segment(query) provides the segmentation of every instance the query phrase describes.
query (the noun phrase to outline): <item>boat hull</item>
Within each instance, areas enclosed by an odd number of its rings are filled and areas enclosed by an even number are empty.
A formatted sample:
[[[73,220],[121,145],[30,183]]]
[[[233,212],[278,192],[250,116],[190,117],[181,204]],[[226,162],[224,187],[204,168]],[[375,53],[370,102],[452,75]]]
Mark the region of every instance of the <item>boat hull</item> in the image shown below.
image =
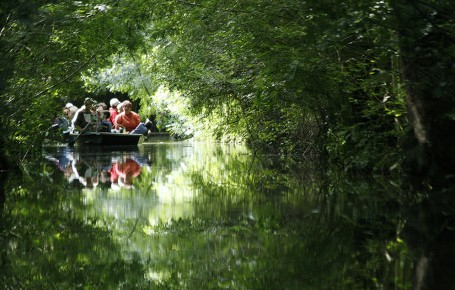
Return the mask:
[[[87,132],[89,133],[84,133],[78,136],[80,134],[70,134],[70,140],[75,140],[75,144],[80,145],[86,145],[109,146],[126,146],[137,145],[143,135],[139,134],[123,134],[119,133],[99,132]]]

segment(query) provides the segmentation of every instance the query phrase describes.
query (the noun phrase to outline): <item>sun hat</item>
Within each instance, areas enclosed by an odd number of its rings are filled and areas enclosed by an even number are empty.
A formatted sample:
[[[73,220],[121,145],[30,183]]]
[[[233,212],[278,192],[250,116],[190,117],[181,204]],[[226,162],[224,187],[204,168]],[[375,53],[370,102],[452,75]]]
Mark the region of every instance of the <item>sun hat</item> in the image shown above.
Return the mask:
[[[73,107],[73,104],[71,103],[67,103],[64,108],[69,108]]]

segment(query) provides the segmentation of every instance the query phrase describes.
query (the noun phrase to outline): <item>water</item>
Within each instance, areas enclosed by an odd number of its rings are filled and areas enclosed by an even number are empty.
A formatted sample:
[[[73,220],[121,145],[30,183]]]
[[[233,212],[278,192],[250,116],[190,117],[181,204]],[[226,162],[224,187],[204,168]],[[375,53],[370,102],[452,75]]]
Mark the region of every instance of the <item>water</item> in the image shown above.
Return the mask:
[[[436,272],[431,270],[439,257],[452,257],[453,203],[442,193],[435,201],[426,196],[405,193],[401,181],[367,176],[348,176],[341,171],[308,164],[286,163],[271,155],[258,160],[243,146],[196,143],[165,142],[145,144],[138,147],[107,149],[48,147],[43,162],[27,168],[28,174],[23,177],[9,177],[3,186],[4,198],[0,231],[1,261],[0,286],[12,289],[327,289],[411,289],[412,279],[425,281],[425,272],[435,279],[431,287],[414,289],[450,289],[450,271],[454,269],[448,258]]]

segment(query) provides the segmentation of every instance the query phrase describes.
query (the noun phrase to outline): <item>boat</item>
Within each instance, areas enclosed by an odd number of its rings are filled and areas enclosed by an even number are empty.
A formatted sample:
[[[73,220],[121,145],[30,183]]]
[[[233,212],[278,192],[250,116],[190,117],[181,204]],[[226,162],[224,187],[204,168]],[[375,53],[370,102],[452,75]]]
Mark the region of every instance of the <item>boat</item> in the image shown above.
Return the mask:
[[[86,145],[109,146],[126,146],[137,145],[143,136],[142,134],[128,134],[105,132],[87,132],[82,134],[70,133],[69,135],[68,144],[71,145],[77,144],[78,145]]]

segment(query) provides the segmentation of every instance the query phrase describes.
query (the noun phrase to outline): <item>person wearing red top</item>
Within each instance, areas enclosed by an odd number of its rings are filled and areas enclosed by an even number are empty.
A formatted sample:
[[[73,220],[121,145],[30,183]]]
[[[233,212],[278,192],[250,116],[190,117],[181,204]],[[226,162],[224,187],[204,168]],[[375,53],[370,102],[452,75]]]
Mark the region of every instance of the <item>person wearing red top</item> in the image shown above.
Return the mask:
[[[151,127],[152,125],[151,121],[147,120],[145,124],[140,121],[140,116],[136,112],[132,111],[132,103],[129,101],[123,101],[122,106],[124,111],[118,114],[115,119],[115,128],[118,129],[122,128],[131,134],[141,134],[146,135]]]
[[[120,102],[117,98],[114,98],[110,100],[109,117],[108,121],[112,124],[112,126],[114,125],[116,116],[119,114],[117,107]]]

